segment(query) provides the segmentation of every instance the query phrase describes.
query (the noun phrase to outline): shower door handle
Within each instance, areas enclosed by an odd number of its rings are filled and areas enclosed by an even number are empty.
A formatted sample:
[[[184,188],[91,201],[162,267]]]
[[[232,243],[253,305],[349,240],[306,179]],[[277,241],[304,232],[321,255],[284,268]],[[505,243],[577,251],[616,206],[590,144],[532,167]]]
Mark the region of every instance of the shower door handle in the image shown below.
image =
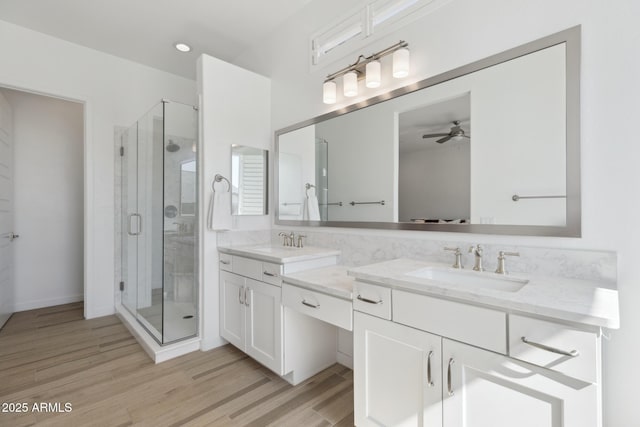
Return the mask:
[[[131,236],[137,236],[141,234],[142,232],[142,216],[138,213],[128,214],[128,234]],[[137,217],[137,223],[136,232],[132,232],[132,221],[133,217]]]

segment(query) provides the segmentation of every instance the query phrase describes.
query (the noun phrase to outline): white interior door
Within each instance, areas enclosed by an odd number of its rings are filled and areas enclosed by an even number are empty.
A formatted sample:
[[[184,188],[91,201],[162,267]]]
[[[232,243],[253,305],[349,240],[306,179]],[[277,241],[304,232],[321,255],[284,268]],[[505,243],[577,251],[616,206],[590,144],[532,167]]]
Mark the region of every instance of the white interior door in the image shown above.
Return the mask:
[[[4,325],[13,312],[13,260],[13,242],[15,237],[13,227],[13,125],[12,109],[0,92],[0,327]]]

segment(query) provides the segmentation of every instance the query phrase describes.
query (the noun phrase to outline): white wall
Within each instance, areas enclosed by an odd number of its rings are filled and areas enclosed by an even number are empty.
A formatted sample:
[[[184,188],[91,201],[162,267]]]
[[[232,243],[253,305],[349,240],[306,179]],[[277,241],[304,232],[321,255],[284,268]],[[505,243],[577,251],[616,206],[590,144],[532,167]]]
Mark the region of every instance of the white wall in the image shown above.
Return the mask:
[[[201,165],[200,198],[203,202],[200,206],[201,225],[204,235],[201,240],[201,314],[201,348],[205,350],[221,345],[223,341],[219,333],[219,303],[217,235],[226,233],[206,230],[203,220],[206,216],[206,211],[211,195],[211,183],[217,173],[231,179],[231,145],[235,144],[271,150],[270,113],[271,84],[269,79],[207,55],[202,55],[198,60],[198,89],[200,100],[201,149],[199,155]],[[270,225],[270,216],[233,216],[233,230],[269,229]],[[269,212],[273,212],[272,205]]]
[[[15,216],[14,227],[20,238],[15,241],[15,253],[14,276],[15,292],[14,311],[19,311],[83,300],[83,131],[84,125],[82,104],[17,91],[1,89],[14,111],[14,212]]]
[[[400,150],[399,159],[398,180],[399,184],[398,189],[399,221],[406,222],[418,218],[441,219],[470,219],[470,145],[467,139],[461,142],[451,141],[444,144],[415,150]]]
[[[604,424],[608,427],[626,427],[638,422],[636,385],[640,383],[640,370],[633,369],[640,357],[640,309],[640,270],[636,267],[640,256],[640,226],[638,222],[640,206],[640,175],[636,173],[640,147],[632,138],[618,138],[615,131],[622,125],[635,123],[640,115],[640,105],[637,101],[640,70],[640,55],[634,55],[640,42],[640,30],[636,21],[640,13],[640,2],[629,0],[613,2],[570,0],[563,1],[543,0],[532,2],[454,0],[431,14],[316,72],[310,73],[308,43],[310,34],[338,18],[345,7],[341,0],[315,0],[261,44],[260,49],[239,57],[238,64],[272,77],[272,127],[278,129],[344,106],[340,104],[325,106],[321,100],[321,86],[325,76],[353,62],[360,53],[367,54],[386,47],[402,39],[410,42],[413,70],[410,78],[396,82],[385,82],[378,92],[370,90],[350,102],[355,102],[384,91],[443,72],[578,24],[582,24],[582,127],[581,131],[582,205],[582,239],[471,235],[442,233],[350,230],[363,235],[395,236],[400,240],[409,236],[426,240],[481,242],[508,246],[513,244],[546,247],[614,250],[619,254],[618,277],[621,308],[621,330],[611,332],[611,341],[604,341]]]
[[[196,85],[193,81],[61,40],[11,24],[0,21],[0,50],[2,54],[2,65],[0,69],[0,85],[46,94],[83,102],[85,110],[85,243],[85,316],[89,318],[114,313],[115,278],[114,273],[114,167],[113,138],[115,126],[130,126],[163,97],[190,104],[196,104]]]
[[[328,216],[330,221],[352,221],[358,218],[363,221],[394,221],[396,217],[396,181],[398,139],[394,131],[397,127],[397,116],[391,108],[378,108],[374,107],[336,118],[316,124],[316,136],[327,141],[328,149],[328,175],[329,201],[333,203],[342,201],[344,206],[330,206]],[[386,204],[349,205],[350,201],[363,202],[382,201]],[[362,168],[358,165],[371,165],[371,168]]]
[[[279,177],[278,187],[279,195],[279,218],[291,220],[303,220],[303,204],[305,196],[305,183],[316,185],[316,177],[315,126],[311,125],[282,135],[279,140],[279,152],[278,167],[283,172]]]

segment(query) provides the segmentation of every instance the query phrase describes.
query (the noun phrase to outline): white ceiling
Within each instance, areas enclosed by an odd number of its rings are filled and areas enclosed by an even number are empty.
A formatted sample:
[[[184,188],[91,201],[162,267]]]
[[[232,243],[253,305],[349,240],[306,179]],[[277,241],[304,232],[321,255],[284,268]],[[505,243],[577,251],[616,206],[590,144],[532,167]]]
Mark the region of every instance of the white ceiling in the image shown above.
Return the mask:
[[[257,45],[281,24],[311,1],[306,0],[92,0],[0,0],[0,19],[72,42],[192,79],[196,77],[196,59],[200,54],[205,53],[230,62],[246,51]],[[187,54],[178,52],[173,46],[178,41],[183,41],[191,45],[193,50]]]

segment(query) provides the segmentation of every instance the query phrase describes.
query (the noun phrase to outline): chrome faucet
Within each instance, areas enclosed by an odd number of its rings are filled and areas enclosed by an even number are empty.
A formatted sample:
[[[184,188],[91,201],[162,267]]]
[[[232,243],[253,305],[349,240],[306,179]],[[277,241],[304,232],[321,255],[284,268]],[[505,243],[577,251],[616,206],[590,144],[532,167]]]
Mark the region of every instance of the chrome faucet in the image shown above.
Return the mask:
[[[282,245],[286,247],[291,246],[291,241],[292,239],[287,233],[281,232],[277,235],[284,238],[283,239]]]
[[[470,247],[468,252],[474,254],[475,256],[475,263],[473,269],[475,271],[484,271],[484,269],[482,263],[483,252],[483,248],[479,243],[478,245]]]
[[[299,234],[297,237],[297,247],[299,248],[303,248],[303,238],[306,238],[306,235]]]
[[[506,256],[520,256],[519,252],[513,252],[499,251],[498,254],[498,265],[496,270],[495,273],[504,275],[508,273],[507,272],[505,266],[505,260]]]
[[[461,261],[462,253],[459,247],[451,248],[453,247],[445,247],[444,250],[446,251],[450,251],[454,252],[455,258],[455,262],[452,266],[452,268],[461,269],[463,269],[462,260]]]

